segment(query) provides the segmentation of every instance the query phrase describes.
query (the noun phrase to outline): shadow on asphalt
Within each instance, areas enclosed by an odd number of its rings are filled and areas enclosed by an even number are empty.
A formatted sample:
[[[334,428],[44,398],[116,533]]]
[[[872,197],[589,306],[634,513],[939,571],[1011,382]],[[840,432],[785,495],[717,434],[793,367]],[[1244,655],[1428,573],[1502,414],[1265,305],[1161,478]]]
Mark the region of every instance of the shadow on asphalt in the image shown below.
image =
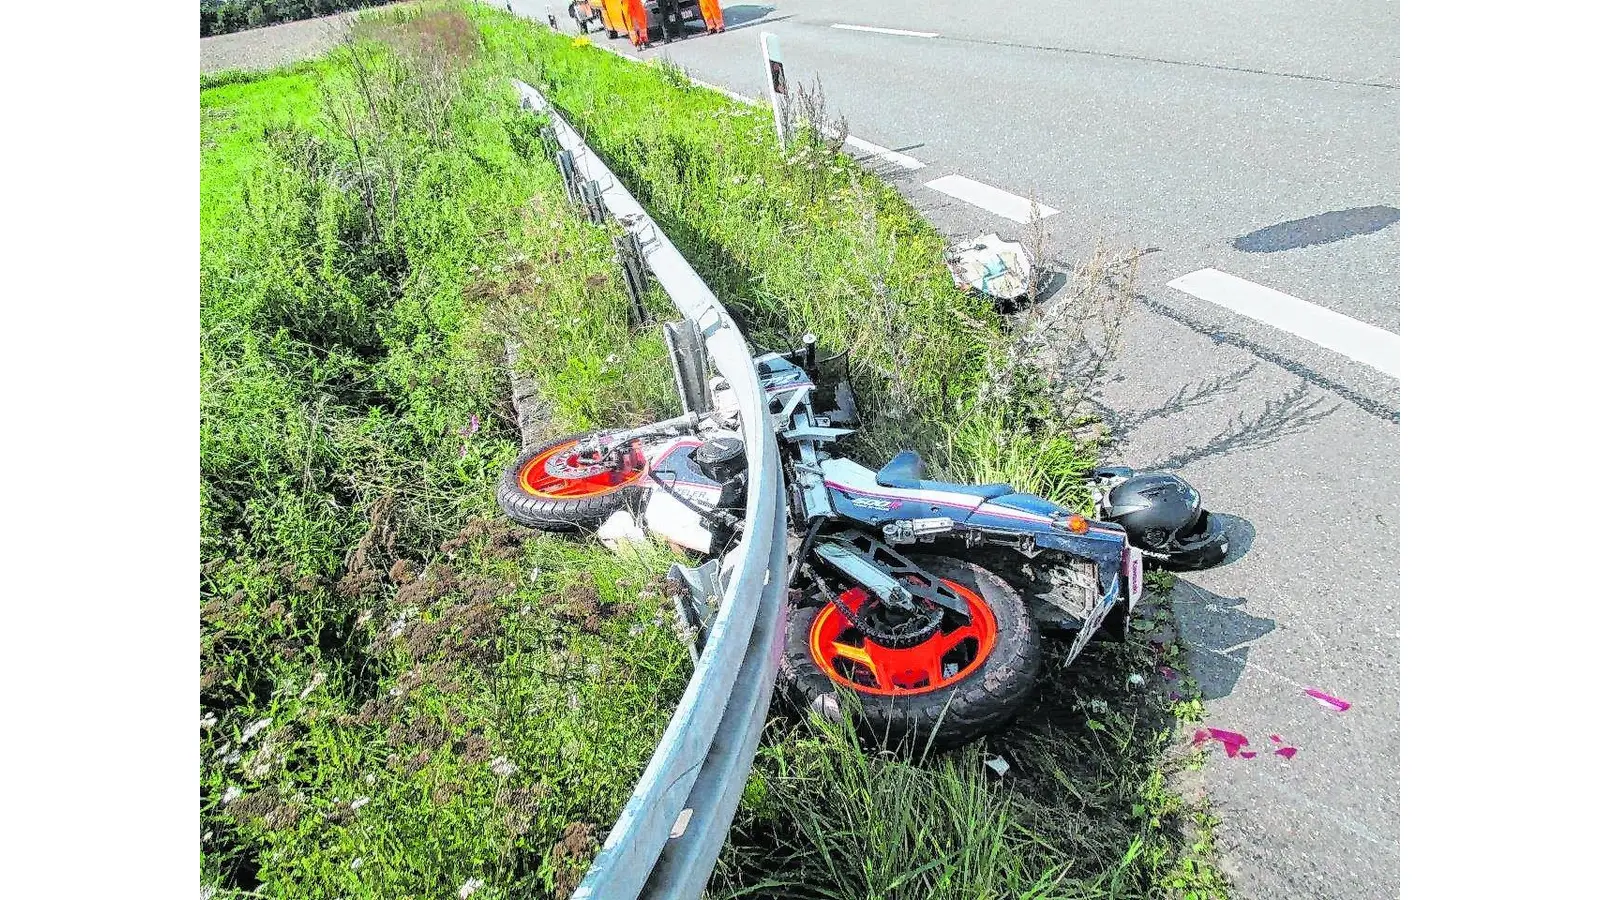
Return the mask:
[[[1248,661],[1251,643],[1277,628],[1276,620],[1253,615],[1243,609],[1247,602],[1245,598],[1229,598],[1217,595],[1181,578],[1176,580],[1171,596],[1172,607],[1182,639],[1189,646],[1191,669],[1205,701],[1230,695]]]
[[[1329,243],[1382,230],[1399,220],[1399,209],[1387,206],[1370,206],[1329,212],[1262,228],[1235,239],[1233,247],[1243,252],[1260,253],[1272,253]]]
[[[1256,530],[1252,523],[1237,515],[1213,511],[1210,514],[1213,519],[1220,522],[1228,538],[1228,551],[1224,559],[1211,568],[1218,568],[1229,565],[1244,557],[1253,546]]]
[[[770,5],[741,4],[739,5],[726,6],[722,9],[724,24],[727,30],[759,22],[775,11],[775,7]]]

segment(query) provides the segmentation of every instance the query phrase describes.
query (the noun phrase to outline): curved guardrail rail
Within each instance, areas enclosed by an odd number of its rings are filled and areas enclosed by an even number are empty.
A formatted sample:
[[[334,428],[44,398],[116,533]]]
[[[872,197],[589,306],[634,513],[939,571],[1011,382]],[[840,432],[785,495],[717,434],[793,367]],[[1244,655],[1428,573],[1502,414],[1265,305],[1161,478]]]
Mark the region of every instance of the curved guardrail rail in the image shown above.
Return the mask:
[[[688,686],[638,784],[577,891],[573,900],[623,900],[638,897],[688,899],[700,897],[723,843],[749,773],[770,704],[783,618],[787,545],[785,502],[775,433],[747,342],[715,296],[622,183],[535,88],[516,80],[524,109],[547,114],[561,148],[570,151],[579,177],[626,230],[639,238],[644,260],[687,321],[700,331],[709,361],[729,383],[739,404],[750,477],[741,541],[720,560],[684,573],[691,586],[711,593],[716,612]]]

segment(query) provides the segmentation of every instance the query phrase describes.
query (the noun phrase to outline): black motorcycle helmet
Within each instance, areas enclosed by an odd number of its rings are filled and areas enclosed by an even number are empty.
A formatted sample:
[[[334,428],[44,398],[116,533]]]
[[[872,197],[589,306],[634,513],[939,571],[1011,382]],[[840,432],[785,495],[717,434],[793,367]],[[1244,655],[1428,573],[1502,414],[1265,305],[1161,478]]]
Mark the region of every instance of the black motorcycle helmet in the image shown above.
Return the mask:
[[[1123,527],[1135,547],[1172,566],[1190,568],[1209,566],[1221,561],[1229,546],[1222,524],[1201,507],[1199,493],[1183,479],[1169,473],[1141,473],[1127,476],[1111,489],[1104,503],[1107,518]]]

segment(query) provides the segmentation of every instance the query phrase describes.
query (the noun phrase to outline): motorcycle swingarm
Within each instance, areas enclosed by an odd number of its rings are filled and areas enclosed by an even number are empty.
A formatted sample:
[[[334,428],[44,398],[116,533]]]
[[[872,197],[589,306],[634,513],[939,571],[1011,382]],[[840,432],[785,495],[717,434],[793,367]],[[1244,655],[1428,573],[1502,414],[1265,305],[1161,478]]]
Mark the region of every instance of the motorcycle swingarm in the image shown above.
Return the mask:
[[[941,581],[886,545],[861,532],[850,530],[818,538],[811,551],[831,567],[872,593],[885,603],[897,608],[910,608],[913,598],[932,602],[970,621],[970,611],[965,600],[947,587]],[[912,577],[922,580],[922,585],[902,581]]]

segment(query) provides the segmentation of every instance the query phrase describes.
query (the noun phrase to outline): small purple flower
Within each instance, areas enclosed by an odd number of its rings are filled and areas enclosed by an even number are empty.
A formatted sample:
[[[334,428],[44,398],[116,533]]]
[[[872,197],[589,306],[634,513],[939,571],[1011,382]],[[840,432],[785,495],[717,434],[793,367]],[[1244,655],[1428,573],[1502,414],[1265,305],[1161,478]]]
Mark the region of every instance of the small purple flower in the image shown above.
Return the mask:
[[[464,437],[469,437],[477,432],[480,428],[480,420],[478,414],[474,413],[470,415],[470,423],[458,432]]]

